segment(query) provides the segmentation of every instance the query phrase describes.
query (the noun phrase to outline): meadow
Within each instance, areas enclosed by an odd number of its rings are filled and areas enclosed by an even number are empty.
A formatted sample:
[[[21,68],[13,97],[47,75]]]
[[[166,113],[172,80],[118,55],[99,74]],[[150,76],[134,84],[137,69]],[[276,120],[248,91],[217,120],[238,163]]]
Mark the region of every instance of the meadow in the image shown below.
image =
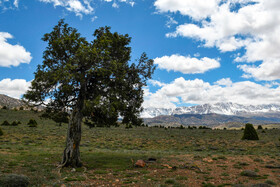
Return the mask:
[[[105,128],[98,127],[92,128],[83,125],[81,147],[81,157],[84,165],[80,168],[58,168],[65,144],[67,124],[59,125],[50,120],[41,119],[39,112],[6,110],[0,109],[0,123],[7,119],[10,123],[15,120],[22,122],[17,126],[0,126],[4,133],[0,138],[0,176],[6,174],[13,173],[25,175],[30,179],[30,186],[195,186],[243,186],[250,186],[258,184],[265,184],[279,187],[280,181],[280,129],[257,130],[260,140],[256,141],[241,140],[244,130],[221,130],[199,129],[168,129],[152,127],[133,127],[126,130],[125,126]],[[157,161],[147,163],[143,168],[135,167],[134,163],[138,160],[149,160],[150,157]],[[27,127],[27,123],[31,118],[37,121],[38,127]]]

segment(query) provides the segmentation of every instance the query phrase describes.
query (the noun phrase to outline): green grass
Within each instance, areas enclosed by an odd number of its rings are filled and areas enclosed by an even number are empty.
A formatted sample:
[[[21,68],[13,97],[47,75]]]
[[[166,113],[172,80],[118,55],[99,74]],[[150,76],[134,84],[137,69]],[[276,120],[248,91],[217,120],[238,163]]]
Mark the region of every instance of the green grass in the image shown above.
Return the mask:
[[[243,131],[233,130],[207,130],[206,133],[198,129],[168,129],[139,127],[126,130],[124,126],[107,128],[89,128],[83,125],[82,129],[81,156],[84,166],[72,173],[71,168],[57,169],[60,161],[65,144],[67,125],[59,126],[51,120],[40,119],[40,113],[28,111],[0,110],[0,124],[5,120],[11,122],[17,120],[22,122],[17,126],[0,126],[4,133],[0,138],[0,173],[17,173],[26,175],[30,178],[31,186],[52,185],[57,181],[63,181],[67,183],[85,181],[86,179],[85,175],[89,175],[93,179],[99,179],[98,176],[109,176],[110,174],[115,178],[124,178],[123,183],[132,184],[130,183],[144,182],[149,186],[161,183],[165,183],[166,178],[160,179],[153,176],[154,170],[165,170],[159,163],[146,169],[138,168],[140,179],[134,179],[135,176],[129,172],[134,169],[133,164],[136,160],[141,159],[145,160],[151,157],[156,158],[158,162],[162,159],[171,160],[170,156],[177,155],[191,155],[200,161],[206,157],[211,156],[215,162],[222,162],[229,161],[228,156],[243,156],[241,155],[269,156],[272,158],[279,158],[279,148],[273,145],[279,143],[279,138],[280,130],[268,130],[264,133],[259,134],[260,140],[255,142],[241,141]],[[26,125],[30,119],[35,119],[39,125],[35,128],[31,128]],[[171,180],[189,181],[187,176],[176,176]],[[247,166],[246,163],[236,163],[234,167],[242,168]],[[219,164],[216,166],[222,169],[228,169],[223,165]],[[258,163],[262,162],[261,158],[253,160]],[[168,170],[168,175],[172,175],[175,171]],[[212,180],[206,176],[205,181]],[[228,176],[224,170],[223,176]],[[198,149],[202,149],[199,151],[194,151]]]

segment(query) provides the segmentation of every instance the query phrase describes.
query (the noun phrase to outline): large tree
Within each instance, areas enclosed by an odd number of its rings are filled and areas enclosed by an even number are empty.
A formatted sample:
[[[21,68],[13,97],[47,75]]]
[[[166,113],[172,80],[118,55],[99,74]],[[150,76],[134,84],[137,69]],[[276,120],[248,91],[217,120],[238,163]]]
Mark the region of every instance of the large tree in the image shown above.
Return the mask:
[[[24,96],[25,100],[37,104],[45,104],[50,117],[59,113],[64,114],[69,112],[69,119],[66,143],[62,161],[62,166],[67,166],[78,167],[82,165],[80,157],[81,125],[84,119],[88,124],[111,125],[115,125],[120,115],[122,118],[122,123],[129,124],[138,125],[142,123],[139,115],[142,110],[141,105],[143,101],[143,87],[151,76],[155,68],[152,60],[147,57],[145,53],[134,63],[130,62],[131,58],[131,49],[129,46],[131,39],[127,34],[123,35],[111,32],[109,27],[102,27],[96,30],[93,35],[94,37],[93,41],[89,42],[74,28],[70,27],[61,19],[50,33],[45,34],[42,40],[48,43],[43,55],[43,64],[38,66],[35,76],[30,88]]]

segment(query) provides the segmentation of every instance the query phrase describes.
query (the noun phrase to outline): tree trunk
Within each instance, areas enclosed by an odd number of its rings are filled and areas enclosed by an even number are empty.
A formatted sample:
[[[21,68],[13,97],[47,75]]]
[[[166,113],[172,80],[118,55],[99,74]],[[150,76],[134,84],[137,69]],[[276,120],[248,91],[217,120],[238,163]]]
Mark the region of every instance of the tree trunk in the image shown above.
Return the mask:
[[[62,165],[62,167],[68,167],[66,166],[77,167],[81,167],[82,165],[80,157],[80,152],[79,148],[81,139],[81,125],[83,117],[82,111],[84,102],[85,101],[82,100],[78,101],[76,106],[73,110],[71,115],[70,118],[68,126],[66,143],[66,147],[63,154]]]

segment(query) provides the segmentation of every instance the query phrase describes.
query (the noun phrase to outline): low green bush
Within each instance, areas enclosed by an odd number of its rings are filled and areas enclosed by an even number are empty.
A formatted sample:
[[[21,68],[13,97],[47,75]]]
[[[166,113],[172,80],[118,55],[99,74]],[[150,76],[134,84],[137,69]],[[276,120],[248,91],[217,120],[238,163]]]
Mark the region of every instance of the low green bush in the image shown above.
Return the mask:
[[[37,124],[36,120],[32,119],[31,118],[27,124],[29,127],[37,127],[38,124]]]
[[[11,126],[17,126],[22,123],[19,121],[13,121],[11,124]]]
[[[4,134],[1,128],[0,129],[0,136],[2,136]]]
[[[245,125],[245,127],[244,134],[242,138],[242,140],[259,140],[258,134],[257,133],[255,129],[252,124],[248,123]]]
[[[3,126],[10,126],[10,123],[6,120],[0,125]]]
[[[2,109],[7,110],[9,108],[7,106],[3,106]]]

